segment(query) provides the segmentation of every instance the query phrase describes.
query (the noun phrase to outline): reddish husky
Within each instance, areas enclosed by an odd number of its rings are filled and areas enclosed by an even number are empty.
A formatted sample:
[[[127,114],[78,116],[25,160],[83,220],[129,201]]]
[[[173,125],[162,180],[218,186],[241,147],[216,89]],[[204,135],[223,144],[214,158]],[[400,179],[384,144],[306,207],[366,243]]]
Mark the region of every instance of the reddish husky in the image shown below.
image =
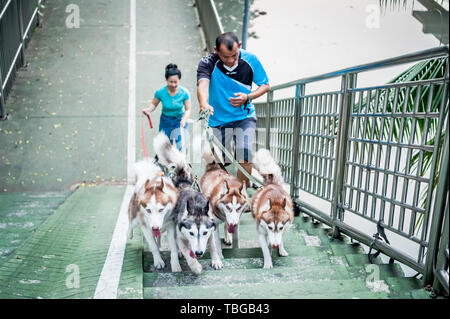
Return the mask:
[[[210,149],[207,144],[203,153],[203,157],[207,164],[205,172],[200,181],[201,188],[204,195],[210,199],[216,224],[225,222],[224,233],[225,231],[224,239],[225,243],[229,244],[233,243],[233,248],[238,248],[238,226],[241,214],[243,213],[248,205],[248,197],[245,183],[241,183],[238,178],[231,175],[227,172],[221,169]],[[214,236],[216,241],[216,246],[220,256],[222,257],[219,229],[217,226]]]
[[[252,198],[252,215],[256,221],[258,237],[264,257],[264,268],[272,268],[273,266],[270,252],[268,246],[278,250],[279,256],[289,256],[283,245],[282,236],[285,231],[293,220],[293,203],[291,198],[282,186],[284,182],[282,177],[281,170],[272,157],[269,151],[265,149],[261,149],[255,155],[255,167],[264,179],[264,187],[256,192]]]

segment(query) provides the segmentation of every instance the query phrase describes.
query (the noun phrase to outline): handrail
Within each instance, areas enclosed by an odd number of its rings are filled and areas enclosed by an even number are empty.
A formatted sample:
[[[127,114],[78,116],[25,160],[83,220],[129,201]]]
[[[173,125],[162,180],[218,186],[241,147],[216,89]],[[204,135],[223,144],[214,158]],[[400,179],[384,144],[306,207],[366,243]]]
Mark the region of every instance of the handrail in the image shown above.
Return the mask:
[[[450,49],[446,46],[442,46],[440,47],[434,48],[403,55],[397,57],[385,59],[369,63],[346,68],[337,71],[331,72],[287,82],[282,84],[271,86],[271,91],[282,89],[293,86],[299,83],[304,84],[323,80],[345,75],[343,74],[357,73],[398,65],[416,61],[448,55]]]
[[[205,38],[206,45],[208,50],[212,51],[215,45],[216,37],[220,34],[224,33],[223,27],[215,5],[213,0],[195,0],[196,5]]]
[[[440,231],[443,215],[436,205],[443,205],[444,187],[438,185],[439,193],[433,186],[435,174],[439,168],[439,185],[443,182],[446,171],[441,168],[448,166],[448,156],[439,157],[443,137],[442,132],[446,129],[445,140],[449,137],[448,127],[444,124],[448,121],[448,46],[443,46],[300,79],[274,86],[269,90],[266,102],[254,103],[258,119],[257,146],[269,149],[285,168],[286,179],[290,184],[290,192],[301,211],[333,227],[333,236],[338,236],[341,232],[379,251],[421,273],[425,284],[429,284],[440,274],[433,270],[431,255],[435,255],[439,248],[437,244],[444,235]],[[366,230],[358,229],[344,221],[344,214],[369,220],[376,226],[396,234],[419,245],[419,251],[415,258],[389,244],[376,239]],[[415,72],[414,79],[399,77],[404,82],[372,85],[362,88],[357,86],[357,76],[362,72],[425,60],[411,68]],[[341,85],[340,90],[305,95],[305,88],[308,83],[340,77]],[[400,154],[410,159],[415,154],[421,154],[416,165],[424,166],[424,151],[431,153],[429,173],[425,176],[419,175],[410,164],[403,164]],[[300,197],[300,190],[328,202],[331,208],[314,209]],[[295,86],[295,94],[274,101],[274,91]],[[432,124],[435,128],[436,136],[432,144],[427,144],[424,136]],[[423,121],[422,139],[413,139],[418,121]],[[421,189],[428,187],[422,208],[417,205]],[[428,67],[440,58],[439,71],[428,74]],[[407,139],[403,136],[406,121],[412,127]],[[422,215],[423,227],[415,233],[417,218]],[[386,131],[386,125],[394,125],[399,122],[396,136],[393,128]],[[445,253],[440,253],[439,265],[445,264]],[[386,136],[380,137],[377,132],[386,132]],[[418,97],[424,100],[423,105],[419,106],[420,101]],[[413,182],[414,186],[409,190],[408,185]],[[400,181],[399,175],[406,177]],[[443,283],[448,289],[448,281]],[[428,230],[430,222],[433,229]],[[379,186],[383,188],[380,194]],[[439,104],[440,110],[435,109]]]

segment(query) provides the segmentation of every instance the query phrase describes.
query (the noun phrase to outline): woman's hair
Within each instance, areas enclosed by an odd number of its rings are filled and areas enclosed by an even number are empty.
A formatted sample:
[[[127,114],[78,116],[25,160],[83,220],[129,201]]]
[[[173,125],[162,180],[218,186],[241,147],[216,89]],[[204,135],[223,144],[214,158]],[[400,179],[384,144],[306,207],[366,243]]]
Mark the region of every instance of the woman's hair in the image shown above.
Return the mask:
[[[169,64],[168,64],[165,69],[165,77],[167,81],[169,77],[174,75],[178,75],[179,79],[181,79],[181,72],[178,68],[176,64],[171,64],[173,63]]]

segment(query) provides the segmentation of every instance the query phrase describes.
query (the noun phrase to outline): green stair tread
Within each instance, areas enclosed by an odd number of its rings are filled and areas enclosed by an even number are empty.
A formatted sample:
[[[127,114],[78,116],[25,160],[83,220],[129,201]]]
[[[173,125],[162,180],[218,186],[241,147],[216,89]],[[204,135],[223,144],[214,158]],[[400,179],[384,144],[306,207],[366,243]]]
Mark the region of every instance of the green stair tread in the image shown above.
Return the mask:
[[[356,254],[346,254],[345,256],[349,265],[354,265],[369,264],[371,263],[367,254],[364,254],[358,253]],[[375,257],[371,259],[373,264],[382,264],[383,262],[380,256]]]
[[[412,297],[411,291],[423,288],[420,280],[416,278],[410,277],[406,277],[400,278],[392,277],[386,279],[386,283],[389,285],[390,291],[390,298],[408,299]]]
[[[163,299],[167,298],[176,299],[238,299],[242,298],[251,299],[290,299],[315,298],[319,297],[322,298],[357,298],[363,294],[386,299],[389,295],[385,292],[372,292],[366,285],[365,281],[347,279],[345,280],[332,280],[280,283],[275,284],[269,283],[220,285],[210,286],[196,286],[195,289],[191,286],[171,287],[150,287],[144,288],[144,297],[150,299]]]
[[[274,268],[281,267],[298,267],[315,266],[338,265],[344,265],[348,266],[344,256],[331,256],[325,253],[313,256],[290,256],[279,258],[275,258],[272,260]],[[227,258],[222,260],[223,265],[223,269],[263,269],[263,258]],[[160,272],[171,272],[168,255],[165,259],[166,266],[160,270],[155,270],[152,263],[152,259],[148,259],[144,262],[143,267],[145,272],[155,271]],[[202,270],[213,270],[210,259],[203,258],[198,260],[204,269]],[[183,271],[190,271],[185,259],[181,257],[180,262]]]
[[[423,288],[419,288],[421,289],[415,289],[411,290],[411,295],[413,299],[431,299],[431,293]]]
[[[222,249],[222,251],[224,258],[262,258],[263,256],[261,248],[257,247],[253,248],[240,248],[236,249],[234,248]],[[293,247],[285,247],[289,254],[289,256],[313,256],[325,253],[333,255],[331,248],[325,247],[303,246],[299,246]],[[153,260],[151,252],[143,252],[144,263],[147,260]],[[161,255],[163,259],[167,259],[170,255],[170,251],[162,251]],[[278,256],[277,250],[272,250],[272,258],[284,258]],[[210,258],[210,254],[208,250],[201,259],[206,259]]]
[[[334,266],[298,267],[278,267],[270,269],[227,269],[203,271],[199,277],[191,272],[169,273],[144,273],[144,287],[161,287],[169,286],[173,287],[188,286],[203,286],[243,284],[258,283],[269,283],[276,284],[286,282],[330,280],[345,279],[350,279],[350,276],[345,266],[332,265]]]
[[[352,278],[367,278],[376,277],[380,280],[384,280],[393,277],[404,277],[404,273],[399,263],[395,263],[393,264],[376,264],[355,265],[347,267],[351,279]]]

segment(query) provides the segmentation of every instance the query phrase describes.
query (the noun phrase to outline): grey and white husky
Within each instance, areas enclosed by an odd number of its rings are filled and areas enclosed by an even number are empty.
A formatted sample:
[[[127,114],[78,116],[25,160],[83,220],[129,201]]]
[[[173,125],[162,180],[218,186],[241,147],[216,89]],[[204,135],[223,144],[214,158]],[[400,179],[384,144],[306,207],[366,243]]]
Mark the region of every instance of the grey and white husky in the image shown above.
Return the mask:
[[[174,167],[173,180],[175,186],[178,190],[178,199],[171,216],[176,225],[176,241],[180,250],[194,274],[199,275],[203,268],[196,258],[201,258],[207,250],[207,245],[209,244],[211,259],[211,264],[214,269],[220,269],[224,267],[216,248],[216,244],[212,235],[216,228],[210,203],[203,194],[195,190],[192,186],[192,176],[189,164],[182,153],[172,145],[165,134],[161,131],[155,139],[155,150],[158,157],[163,163]]]

